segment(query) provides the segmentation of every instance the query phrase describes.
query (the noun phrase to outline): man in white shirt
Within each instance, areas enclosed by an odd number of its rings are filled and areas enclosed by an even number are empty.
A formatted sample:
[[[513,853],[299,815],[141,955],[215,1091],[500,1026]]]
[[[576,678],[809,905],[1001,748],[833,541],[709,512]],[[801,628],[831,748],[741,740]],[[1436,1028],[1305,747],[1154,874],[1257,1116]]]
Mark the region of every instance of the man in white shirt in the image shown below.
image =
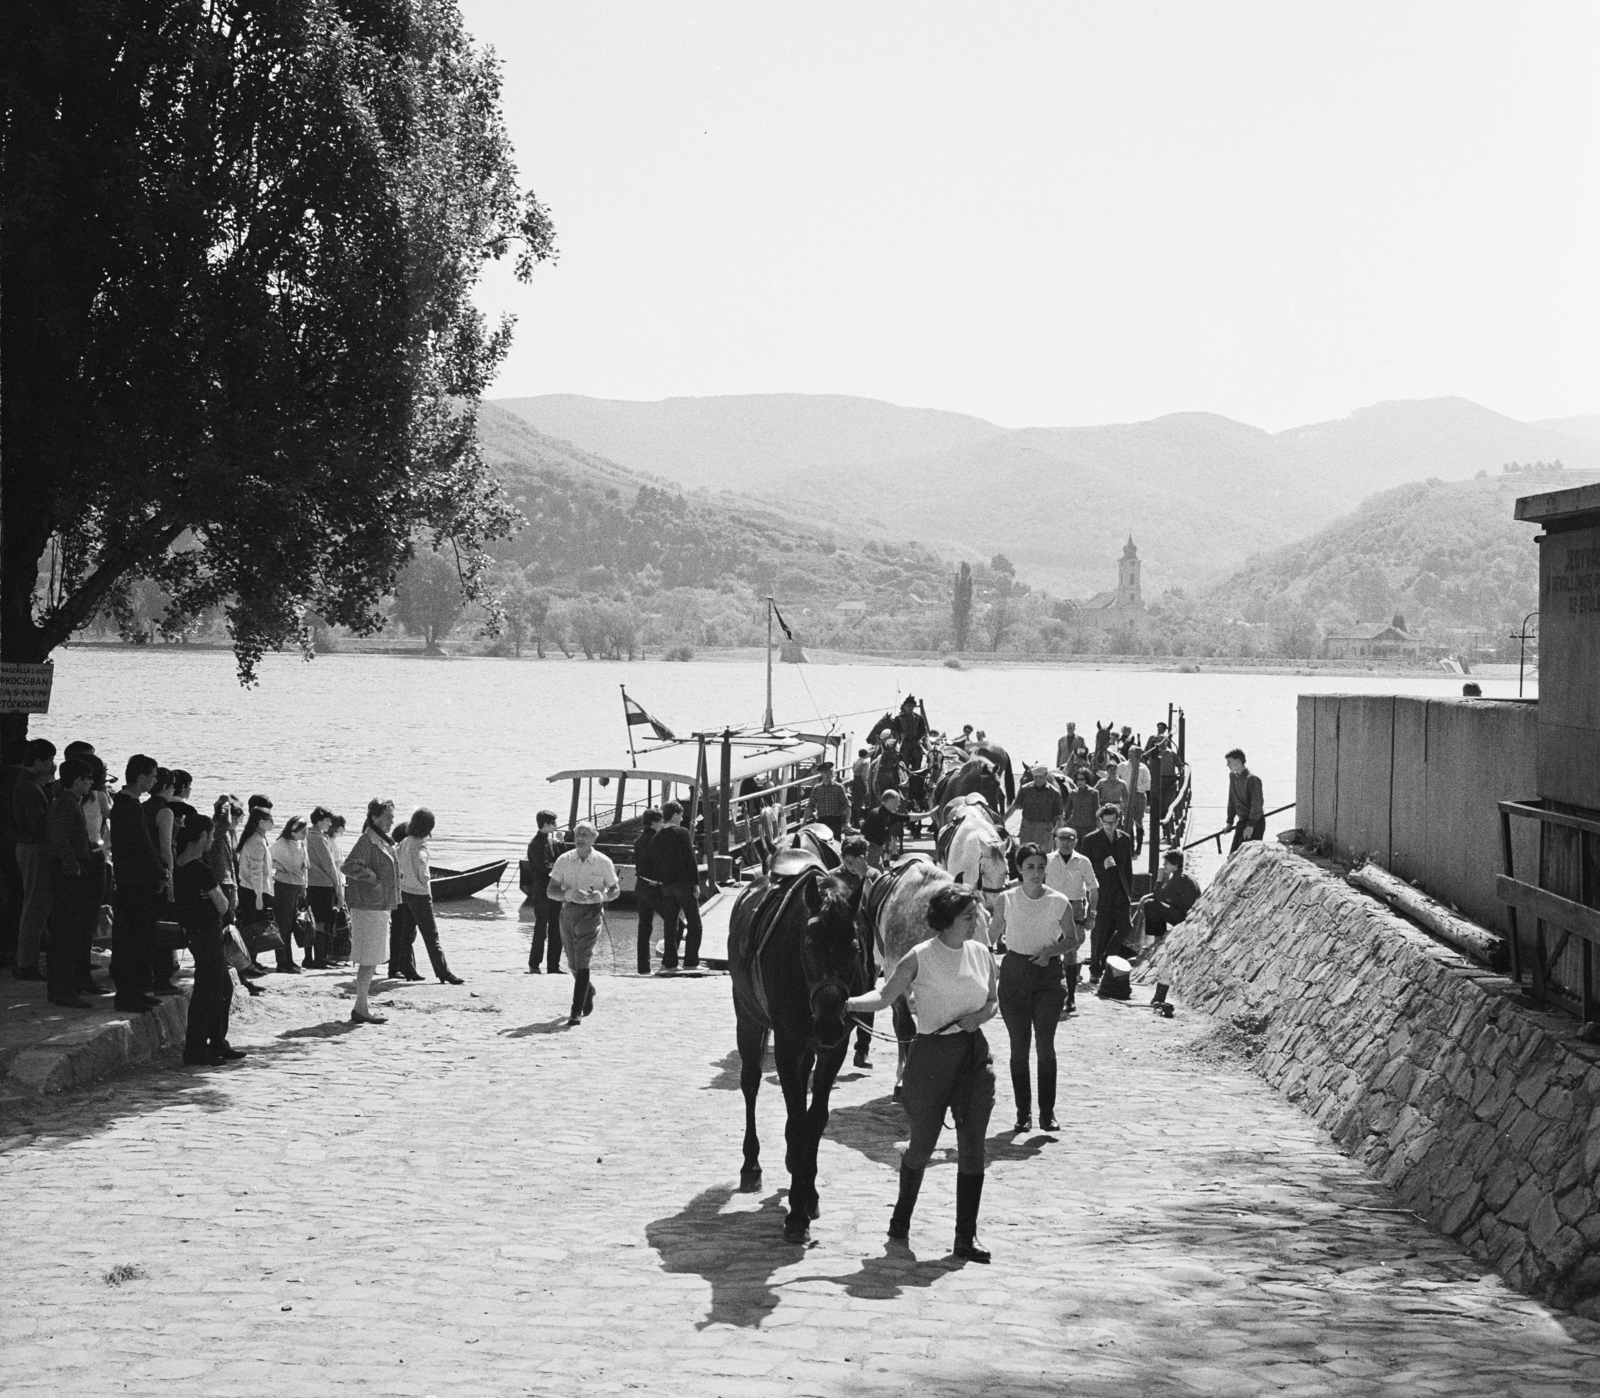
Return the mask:
[[[1091,861],[1076,850],[1077,833],[1071,826],[1062,825],[1055,832],[1056,848],[1046,861],[1045,886],[1061,893],[1071,901],[1081,948],[1093,917],[1098,896],[1098,882]],[[1067,1000],[1063,1013],[1075,1011],[1075,992],[1078,979],[1078,969],[1075,950],[1072,955],[1064,957],[1064,965]]]
[[[592,1011],[595,998],[590,972],[591,955],[603,922],[603,905],[617,898],[621,886],[611,858],[596,850],[597,828],[589,822],[579,822],[574,829],[574,847],[561,854],[551,867],[548,897],[561,902],[560,929],[563,943],[574,978],[574,991],[568,1026],[575,1027]]]

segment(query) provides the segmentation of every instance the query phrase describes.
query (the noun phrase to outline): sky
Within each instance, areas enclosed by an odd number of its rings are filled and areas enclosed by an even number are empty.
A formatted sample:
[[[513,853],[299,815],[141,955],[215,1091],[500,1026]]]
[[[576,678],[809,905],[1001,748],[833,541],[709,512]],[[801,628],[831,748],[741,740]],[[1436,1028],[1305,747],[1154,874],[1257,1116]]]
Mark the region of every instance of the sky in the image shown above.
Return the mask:
[[[524,285],[496,264],[479,287],[484,310],[517,317],[516,341],[490,396],[571,393],[623,399],[775,392],[851,394],[975,414],[1007,427],[1137,421],[1173,411],[1213,411],[1272,430],[1343,416],[1377,400],[1459,395],[1524,420],[1600,412],[1600,3],[1566,3],[1054,3],[619,3],[612,0],[460,0],[469,30],[502,58],[505,111],[523,179],[552,210],[561,257]]]

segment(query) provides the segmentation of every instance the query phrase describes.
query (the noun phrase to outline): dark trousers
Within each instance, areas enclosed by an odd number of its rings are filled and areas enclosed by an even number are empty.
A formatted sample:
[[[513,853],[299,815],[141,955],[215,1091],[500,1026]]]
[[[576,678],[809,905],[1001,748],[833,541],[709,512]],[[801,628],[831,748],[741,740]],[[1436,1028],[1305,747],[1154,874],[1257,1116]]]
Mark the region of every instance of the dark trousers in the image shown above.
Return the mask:
[[[1102,973],[1106,956],[1118,954],[1127,940],[1131,939],[1132,931],[1130,904],[1120,897],[1113,900],[1102,899],[1097,907],[1091,938],[1090,975],[1096,978]]]
[[[703,932],[698,903],[698,888],[693,882],[662,885],[662,911],[666,925],[663,970],[678,966],[680,923],[686,931],[683,964],[686,969],[698,968],[700,946]]]
[[[529,892],[529,899],[534,909],[534,928],[529,960],[530,968],[537,969],[544,960],[548,973],[556,973],[560,968],[562,946],[558,923],[559,906],[548,897],[548,880],[535,880]]]
[[[1235,828],[1234,834],[1230,847],[1230,853],[1238,850],[1243,843],[1262,840],[1264,829],[1264,820],[1251,823],[1241,821]]]
[[[411,911],[402,900],[390,913],[388,972],[390,977],[417,974],[414,959],[415,924]]]
[[[336,911],[335,902],[335,890],[331,886],[313,885],[306,888],[306,904],[310,909],[317,929],[313,947],[307,954],[310,959],[309,964],[325,965]]]
[[[864,984],[869,987],[875,986],[877,978],[877,967],[873,937],[870,932],[860,933],[864,964]],[[856,1042],[857,1055],[866,1056],[870,1048],[875,1015],[857,1015]]]
[[[218,941],[216,946],[196,951],[193,983],[187,1015],[184,1059],[188,1062],[206,1062],[228,1049],[228,1032],[233,990],[233,984]]]
[[[152,960],[157,889],[119,882],[114,897],[114,917],[111,971],[118,1007],[125,1007],[148,992],[152,984]]]
[[[306,891],[303,886],[275,880],[273,894],[275,922],[284,945],[275,952],[277,964],[280,971],[291,969],[296,965],[294,933],[299,909]],[[309,962],[312,958],[311,951],[306,951],[302,959]]]
[[[638,921],[637,934],[636,969],[640,975],[649,975],[651,970],[651,956],[654,924],[657,917],[661,920],[664,937],[668,930],[669,921],[663,906],[661,885],[651,880],[639,879],[636,884],[635,895]]]
[[[451,974],[440,941],[431,897],[409,892],[402,892],[402,904],[410,915],[410,923],[421,936],[434,973],[441,981]],[[409,967],[414,971],[413,944],[410,933],[405,938],[405,958]]]
[[[901,1162],[911,1169],[924,1169],[939,1139],[947,1109],[955,1110],[959,1174],[984,1174],[987,1130],[995,1099],[994,1071],[982,1030],[944,1035],[918,1035],[911,1044],[902,1087],[902,1102],[910,1121],[910,1140]]]
[[[1067,999],[1062,961],[1055,957],[1047,967],[1040,967],[1024,954],[1009,951],[1002,962],[999,980],[999,1007],[1010,1040],[1010,1072],[1018,1121],[1031,1115],[1030,1042],[1038,1049],[1038,1101],[1041,1120],[1053,1115],[1056,1097],[1057,1070],[1055,1036],[1061,1011]]]
[[[837,840],[842,838],[844,823],[844,816],[817,816],[817,821],[829,828],[833,836]]]
[[[48,925],[48,995],[51,1000],[73,997],[83,985],[89,964],[89,949],[98,912],[102,869],[97,861],[92,864],[85,864],[78,875],[69,875],[58,868],[52,871],[53,884],[51,908]]]

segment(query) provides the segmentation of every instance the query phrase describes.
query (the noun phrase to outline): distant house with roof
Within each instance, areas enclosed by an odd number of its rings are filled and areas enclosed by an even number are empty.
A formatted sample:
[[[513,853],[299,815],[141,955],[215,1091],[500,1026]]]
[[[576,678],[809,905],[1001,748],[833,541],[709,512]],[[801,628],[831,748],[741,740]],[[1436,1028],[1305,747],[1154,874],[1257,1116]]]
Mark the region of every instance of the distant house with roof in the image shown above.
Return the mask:
[[[1077,614],[1081,621],[1100,630],[1118,632],[1138,628],[1147,621],[1141,586],[1141,561],[1130,533],[1118,566],[1118,582],[1115,588],[1098,593],[1078,605]]]
[[[863,618],[867,611],[866,603],[859,601],[845,601],[837,604],[836,611],[846,618]]]
[[[1327,635],[1324,640],[1326,657],[1333,659],[1419,659],[1426,647],[1422,640],[1407,631],[1403,615],[1397,613],[1389,623],[1360,623],[1341,632]]]

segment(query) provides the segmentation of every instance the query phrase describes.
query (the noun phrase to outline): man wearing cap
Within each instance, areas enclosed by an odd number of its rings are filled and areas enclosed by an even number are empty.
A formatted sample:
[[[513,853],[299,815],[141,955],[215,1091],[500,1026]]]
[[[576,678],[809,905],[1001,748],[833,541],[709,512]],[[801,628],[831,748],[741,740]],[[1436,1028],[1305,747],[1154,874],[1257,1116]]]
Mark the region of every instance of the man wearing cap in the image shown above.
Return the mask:
[[[845,819],[850,809],[850,795],[836,779],[834,762],[825,759],[819,765],[819,780],[810,788],[804,819],[827,825],[836,840],[842,837]]]
[[[1043,849],[1049,849],[1055,829],[1065,816],[1065,802],[1059,787],[1052,781],[1048,770],[1042,763],[1030,768],[1028,781],[1019,789],[1016,798],[1006,812],[1007,817],[1019,810],[1023,813],[1018,837],[1022,844],[1032,843]]]

